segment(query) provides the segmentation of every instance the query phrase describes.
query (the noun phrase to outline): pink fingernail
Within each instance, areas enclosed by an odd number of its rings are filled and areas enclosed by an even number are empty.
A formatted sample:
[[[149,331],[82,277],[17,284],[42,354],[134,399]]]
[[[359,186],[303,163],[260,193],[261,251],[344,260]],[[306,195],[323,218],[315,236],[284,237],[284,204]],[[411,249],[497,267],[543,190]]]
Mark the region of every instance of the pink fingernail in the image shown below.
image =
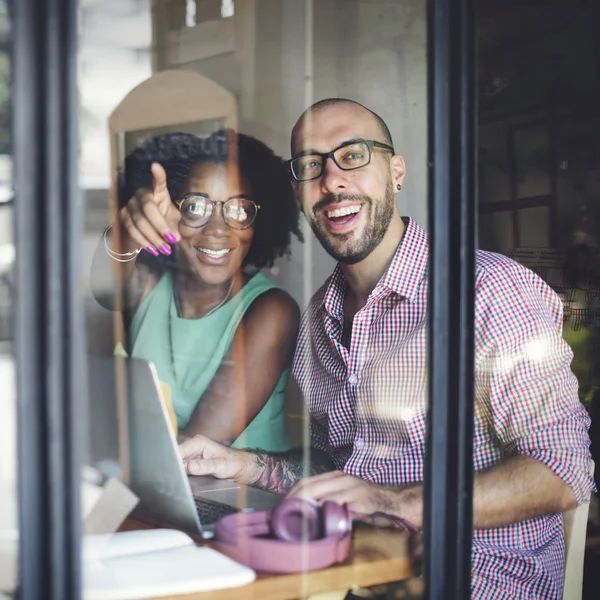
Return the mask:
[[[163,244],[160,248],[161,252],[166,255],[171,255],[172,253],[172,251],[169,245],[165,244]]]
[[[156,248],[151,245],[146,248],[146,249],[149,253],[156,257],[160,256],[159,255],[159,253]]]
[[[165,239],[170,243],[173,244],[177,243],[177,239],[175,235],[173,233],[169,233],[165,235]]]

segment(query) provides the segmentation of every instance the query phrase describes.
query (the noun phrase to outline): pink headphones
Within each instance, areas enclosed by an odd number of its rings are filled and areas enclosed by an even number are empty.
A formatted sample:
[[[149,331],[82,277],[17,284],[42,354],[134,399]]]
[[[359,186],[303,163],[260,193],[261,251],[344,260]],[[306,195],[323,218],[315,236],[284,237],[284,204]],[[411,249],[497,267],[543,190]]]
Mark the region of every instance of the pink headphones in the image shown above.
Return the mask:
[[[324,568],[332,564],[345,560],[349,553],[352,527],[348,509],[333,502],[327,502],[321,507],[317,502],[300,498],[287,498],[273,511],[240,512],[223,517],[215,524],[215,535],[218,549],[231,558],[256,570],[281,573],[308,571]]]

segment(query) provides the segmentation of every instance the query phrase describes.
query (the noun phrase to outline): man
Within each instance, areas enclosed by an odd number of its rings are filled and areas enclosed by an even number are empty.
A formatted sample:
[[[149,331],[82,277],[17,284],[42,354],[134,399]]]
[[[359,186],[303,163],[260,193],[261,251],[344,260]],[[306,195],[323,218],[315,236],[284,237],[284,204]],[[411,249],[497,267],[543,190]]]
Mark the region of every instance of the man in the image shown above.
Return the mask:
[[[405,177],[404,159],[393,151],[391,137],[384,121],[365,107],[347,100],[331,99],[317,103],[303,114],[293,130],[291,171],[296,198],[319,241],[340,264],[313,298],[304,316],[293,368],[310,410],[312,451],[310,477],[303,479],[302,453],[272,456],[259,452],[236,452],[201,437],[184,442],[181,449],[189,474],[209,474],[283,493],[289,492],[347,504],[356,516],[380,512],[421,525],[423,517],[422,491],[427,380],[427,333],[428,239],[416,222],[400,217],[394,198]],[[476,274],[476,345],[474,455],[473,598],[560,598],[562,593],[564,544],[562,512],[586,500],[593,486],[589,471],[589,418],[578,400],[577,382],[570,369],[571,351],[561,338],[562,307],[559,299],[535,274],[503,256],[478,251]]]

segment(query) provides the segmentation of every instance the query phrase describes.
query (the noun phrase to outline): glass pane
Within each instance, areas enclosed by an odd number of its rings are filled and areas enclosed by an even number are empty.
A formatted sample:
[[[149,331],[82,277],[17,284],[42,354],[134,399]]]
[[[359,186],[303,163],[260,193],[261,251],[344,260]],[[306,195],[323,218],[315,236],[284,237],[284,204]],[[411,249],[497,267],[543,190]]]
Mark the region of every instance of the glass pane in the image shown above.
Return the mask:
[[[135,517],[198,532],[196,510],[173,443],[200,433],[229,447],[291,453],[289,472],[292,478],[316,472],[324,458],[308,451],[319,435],[323,415],[307,380],[288,376],[296,343],[297,317],[334,270],[337,262],[319,241],[297,207],[283,160],[289,160],[292,129],[304,110],[317,100],[346,97],[375,111],[385,123],[354,103],[358,118],[342,119],[345,130],[317,143],[316,151],[327,152],[353,137],[387,144],[388,127],[395,150],[405,158],[408,174],[381,188],[366,179],[369,173],[384,171],[394,155],[376,145],[369,166],[347,173],[350,179],[365,178],[362,204],[385,202],[411,218],[415,237],[427,223],[427,126],[425,5],[383,2],[183,0],[81,0],[80,71],[82,138],[81,174],[86,208],[84,263],[90,282],[86,302],[90,403],[87,408],[86,473],[103,481],[114,475],[141,497]],[[375,447],[375,435],[359,439],[355,449],[331,437],[338,466],[354,451],[354,474],[360,474],[360,457],[374,452],[383,463],[397,443],[397,433],[411,427],[424,440],[426,385],[399,413],[391,404],[391,388],[384,390],[373,418],[393,424],[394,434]],[[137,237],[117,218],[118,208],[131,217],[135,212],[134,193],[148,185],[160,189],[162,173],[149,173],[152,161],[163,165],[169,195],[158,211],[167,218],[169,232],[183,237],[174,242],[142,225],[150,239]],[[195,228],[178,221],[177,203],[186,192],[206,195],[216,204],[209,223]],[[221,203],[241,195],[258,205],[253,228],[231,229],[222,218]],[[398,579],[417,576],[402,560],[407,551],[406,541],[392,534],[385,550],[397,559]],[[322,216],[339,228],[357,214],[339,188],[332,200],[345,202],[347,214]],[[388,461],[389,483],[418,482],[422,469],[395,475]],[[242,487],[228,491],[237,503],[250,503],[253,490]],[[311,595],[312,575],[306,572],[295,596]],[[287,293],[271,292],[274,304],[262,316],[259,307],[274,285]],[[207,535],[215,518],[202,503],[200,517]],[[364,394],[375,395],[380,382],[374,375]],[[275,490],[274,468],[260,485]],[[339,380],[331,397],[350,393]],[[279,482],[279,493],[290,488],[288,480]],[[126,362],[114,360],[114,353],[131,357]],[[252,326],[253,310],[261,319]],[[316,420],[311,436],[310,413]],[[163,402],[167,412],[154,411]],[[340,368],[349,369],[337,354]],[[123,366],[130,380],[120,377]]]
[[[0,598],[3,592],[12,592],[17,584],[18,529],[16,491],[17,476],[16,467],[16,400],[13,346],[12,316],[14,299],[14,274],[15,252],[13,241],[13,205],[12,162],[10,146],[11,125],[10,114],[10,57],[8,43],[10,29],[6,1],[0,1],[0,391],[0,489]]]
[[[579,115],[574,115],[560,120],[556,125],[557,196],[558,219],[563,225],[560,229],[560,243],[562,247],[572,243],[571,235],[575,231],[590,231],[595,227],[598,216],[598,208],[595,199],[600,192],[600,182],[596,170],[597,157],[600,153],[600,120]]]
[[[538,246],[545,247],[550,246],[550,208],[547,206],[537,206],[534,208],[523,208],[517,211],[517,215],[519,220],[519,230],[521,246]]]
[[[500,211],[480,215],[479,220],[479,248],[496,252],[509,255],[514,246],[514,238],[513,215],[512,211]]]
[[[550,134],[548,126],[545,122],[544,124],[519,128],[513,132],[513,140],[515,156],[515,164],[517,180],[517,198],[523,198],[532,197],[550,194],[552,189],[551,174],[552,164],[550,153]]]
[[[313,474],[325,455],[333,466],[365,480],[398,487],[422,482],[427,390],[426,311],[404,314],[411,303],[373,294],[372,303],[353,307],[350,294],[335,287],[305,322],[296,350],[296,378],[288,378],[296,326],[292,315],[278,331],[275,307],[253,330],[246,321],[256,308],[243,307],[244,295],[257,270],[288,293],[288,305],[304,311],[340,260],[346,267],[354,257],[336,253],[352,236],[327,234],[344,232],[371,184],[362,178],[390,157],[379,147],[367,170],[348,172],[342,183],[358,192],[339,210],[327,210],[311,216],[311,201],[344,199],[343,192],[333,196],[305,181],[295,195],[306,211],[299,221],[306,242],[298,241],[287,179],[271,176],[262,144],[284,159],[310,149],[326,155],[350,136],[383,141],[385,130],[352,109],[338,122],[328,106],[313,112],[290,137],[300,114],[316,100],[349,97],[379,114],[389,127],[396,151],[406,158],[407,177],[369,199],[394,201],[410,218],[407,239],[423,239],[417,226],[427,224],[426,2],[356,1],[81,0],[82,26],[80,51],[82,144],[81,169],[86,204],[85,267],[91,283],[86,299],[89,352],[103,356],[105,367],[89,357],[88,464],[101,482],[115,475],[141,496],[135,516],[199,532],[197,516],[174,444],[197,432],[222,443],[217,451],[231,457],[223,447],[256,449],[251,464],[259,464],[254,486],[285,491],[300,474]],[[480,196],[486,210],[480,217],[479,246],[510,256],[515,247],[548,246],[550,232],[559,232],[559,248],[530,265],[557,291],[565,306],[565,337],[575,351],[573,369],[579,379],[579,396],[591,414],[598,401],[596,304],[598,283],[598,164],[596,114],[599,90],[594,9],[581,7],[583,17],[565,20],[564,11],[530,6],[485,1],[480,8]],[[481,410],[475,428],[475,468],[491,468],[519,445],[498,443],[503,422]],[[175,241],[142,225],[135,236],[126,215],[140,219],[137,200],[116,217],[138,190],[152,185],[170,195],[159,208]],[[562,552],[562,516],[541,516],[552,535],[550,546],[524,523],[514,523],[519,547],[506,550],[522,573],[522,545],[535,538],[533,554],[551,546],[554,558]],[[178,220],[176,201],[188,189],[217,201],[208,229],[185,228]],[[219,205],[231,196],[250,195],[257,207],[256,227],[234,237],[221,219]],[[545,196],[559,208],[559,223],[547,209],[518,209],[518,199]],[[283,230],[287,233],[274,255],[258,261],[274,234]],[[483,555],[499,537],[482,529],[474,533]],[[305,572],[297,597],[310,596],[316,575]],[[401,552],[407,546],[391,533],[384,551]],[[217,133],[222,127],[256,138],[258,143]],[[582,137],[569,129],[565,115],[578,115]],[[282,462],[268,451],[303,450]],[[163,165],[167,182],[148,169],[155,159]],[[368,549],[372,528],[355,530]],[[476,583],[506,566],[491,563]],[[514,289],[508,282],[498,293],[501,305]],[[235,488],[233,497],[250,502],[246,488]],[[419,324],[403,338],[398,323]],[[412,577],[399,560],[395,565],[399,577]],[[490,203],[508,202],[499,212],[489,212]],[[114,361],[114,353],[146,361]],[[235,308],[245,315],[238,322],[227,314]],[[541,581],[549,571],[544,565],[534,575]],[[539,343],[524,351],[539,358]],[[217,328],[222,318],[232,325],[227,330]],[[563,439],[556,434],[544,452]],[[203,524],[211,518],[202,503]],[[551,566],[558,582],[562,567]],[[544,380],[528,395],[536,398]],[[574,401],[572,413],[584,416]],[[478,383],[490,373],[478,371]],[[334,121],[342,133],[329,131]]]
[[[502,251],[538,275],[560,297],[561,305],[537,279],[535,308],[531,308],[525,293],[512,294],[521,288],[522,282],[504,286],[501,303],[509,312],[516,311],[524,324],[502,325],[503,344],[517,333],[527,340],[527,331],[536,330],[541,314],[552,312],[555,317],[545,319],[544,332],[552,322],[554,342],[534,340],[527,345],[538,350],[534,371],[545,368],[544,352],[548,358],[565,354],[560,377],[571,382],[568,391],[548,373],[522,395],[509,420],[518,422],[518,414],[525,414],[528,421],[520,435],[525,437],[541,409],[532,409],[531,401],[542,409],[574,414],[583,425],[579,433],[559,433],[550,444],[541,443],[550,454],[577,453],[560,474],[556,464],[547,463],[577,497],[577,486],[567,474],[577,474],[583,486],[577,500],[582,504],[575,512],[586,526],[576,535],[570,521],[573,511],[558,513],[548,549],[565,535],[568,551],[559,550],[560,567],[556,572],[560,583],[566,571],[564,596],[595,597],[600,593],[598,495],[592,491],[588,445],[596,465],[595,480],[597,488],[600,441],[600,330],[595,316],[600,294],[600,161],[600,128],[596,109],[600,96],[596,27],[591,23],[598,18],[598,4],[589,4],[565,18],[566,12],[553,3],[515,3],[509,8],[499,2],[479,2],[479,102],[482,146],[490,145],[487,128],[493,124],[496,139],[509,138],[509,173],[515,194],[516,238],[504,235],[510,218],[505,212],[504,227],[495,222],[486,204],[480,218],[480,246]],[[563,557],[569,565],[576,547],[586,548],[585,558],[576,559],[577,568],[583,571],[583,587],[574,585],[563,565]],[[557,412],[541,427],[536,427],[533,447],[540,448],[541,437],[551,436]],[[521,199],[538,197],[540,206],[522,209]],[[481,177],[485,183],[486,155],[480,151]],[[480,189],[482,204],[492,194],[483,183]],[[541,548],[547,542],[533,541],[537,534],[532,533],[527,542]],[[516,351],[509,358],[510,365],[522,364]],[[535,522],[549,524],[553,517],[545,514]],[[505,190],[503,183],[493,183],[497,194]],[[511,535],[525,525],[518,523],[511,528]],[[542,557],[542,549],[535,560],[548,561]],[[567,417],[564,422],[575,423],[573,417]],[[527,490],[534,497],[530,481]],[[520,279],[530,276],[526,270]]]
[[[501,124],[482,125],[479,134],[479,198],[481,203],[487,203],[511,200],[513,194],[512,190],[511,165],[508,152],[509,141],[505,127]]]

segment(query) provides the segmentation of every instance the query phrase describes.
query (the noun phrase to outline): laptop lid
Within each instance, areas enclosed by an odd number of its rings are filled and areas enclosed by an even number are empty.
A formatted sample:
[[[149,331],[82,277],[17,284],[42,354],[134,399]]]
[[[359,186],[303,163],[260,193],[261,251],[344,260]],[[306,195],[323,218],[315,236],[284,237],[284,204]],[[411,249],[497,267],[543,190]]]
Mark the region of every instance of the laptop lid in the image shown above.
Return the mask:
[[[88,368],[90,387],[90,442],[91,464],[107,476],[115,474],[115,465],[119,466],[123,480],[140,499],[133,515],[155,522],[202,534],[203,532],[189,484],[166,409],[161,400],[158,379],[153,365],[141,359],[117,357],[88,356]],[[129,441],[119,444],[119,438]]]

